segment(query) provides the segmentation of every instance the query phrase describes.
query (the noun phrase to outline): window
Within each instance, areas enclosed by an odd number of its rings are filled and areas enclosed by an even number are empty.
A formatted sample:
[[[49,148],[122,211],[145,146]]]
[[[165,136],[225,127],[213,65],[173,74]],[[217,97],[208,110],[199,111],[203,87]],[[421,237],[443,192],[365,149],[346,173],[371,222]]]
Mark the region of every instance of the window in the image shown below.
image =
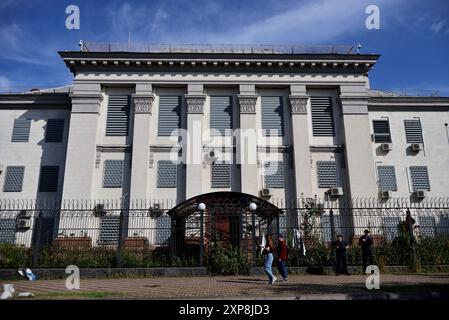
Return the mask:
[[[100,221],[99,243],[104,245],[111,244],[118,244],[120,225],[120,216],[116,215],[116,216],[109,215],[111,216],[103,216]]]
[[[45,142],[62,142],[63,140],[64,124],[64,119],[48,119],[46,127],[45,138]]]
[[[17,222],[15,218],[1,218],[0,221],[0,243],[4,243],[13,244],[15,243],[17,224]]]
[[[170,136],[174,130],[179,129],[181,124],[181,96],[160,96],[159,101],[159,108],[158,131],[158,136]]]
[[[8,166],[6,169],[5,176],[3,192],[21,192],[22,190],[23,182],[25,167],[23,166]]]
[[[231,183],[231,166],[230,164],[218,163],[213,163],[211,167],[211,172],[212,188],[229,188]]]
[[[121,188],[122,186],[123,176],[123,172],[124,160],[105,160],[104,165],[103,187],[106,188]]]
[[[58,184],[59,166],[42,166],[40,172],[39,184],[38,191],[41,192],[56,192]]]
[[[312,128],[313,132],[313,136],[334,136],[335,134],[333,115],[332,98],[330,97],[311,97]]]
[[[399,234],[398,227],[401,222],[401,218],[393,216],[394,217],[382,217],[383,232],[384,234],[385,239],[389,242],[393,241]]]
[[[107,121],[106,128],[106,136],[127,136],[129,128],[129,120],[130,100],[130,96],[126,95],[110,95],[108,101]]]
[[[157,187],[160,188],[176,188],[177,184],[177,164],[169,160],[161,160],[163,161],[158,161],[157,176]]]
[[[378,166],[377,169],[378,173],[379,185],[380,191],[397,191],[397,184],[396,179],[395,170],[394,166]]]
[[[261,96],[262,114],[262,128],[264,131],[264,135],[269,136],[284,136],[284,121],[283,110],[282,97],[278,96]]]
[[[419,216],[419,227],[420,235],[423,237],[435,237],[436,235],[436,224],[435,217],[433,216]]]
[[[29,136],[31,123],[31,119],[15,119],[14,121],[11,142],[28,142],[29,140]]]
[[[422,130],[420,120],[404,120],[404,124],[406,136],[406,141],[411,144],[414,143],[423,143]]]
[[[264,174],[265,178],[265,184],[266,188],[283,188],[285,187],[285,183],[284,172],[283,162],[266,162],[264,166],[265,172]]]
[[[374,140],[374,142],[379,143],[390,143],[391,141],[390,129],[389,124],[389,120],[373,120]]]
[[[317,167],[318,187],[321,188],[327,188],[334,187],[338,186],[338,177],[337,173],[336,162],[334,161],[318,161],[317,163]]]
[[[412,187],[413,191],[420,190],[425,190],[430,191],[430,185],[428,173],[428,170],[426,166],[411,166],[410,169],[410,175],[412,183]]]
[[[220,132],[221,135],[225,135],[226,133],[230,134],[230,130],[232,129],[232,98],[229,96],[211,96],[210,105],[210,125],[211,129],[214,129]]]

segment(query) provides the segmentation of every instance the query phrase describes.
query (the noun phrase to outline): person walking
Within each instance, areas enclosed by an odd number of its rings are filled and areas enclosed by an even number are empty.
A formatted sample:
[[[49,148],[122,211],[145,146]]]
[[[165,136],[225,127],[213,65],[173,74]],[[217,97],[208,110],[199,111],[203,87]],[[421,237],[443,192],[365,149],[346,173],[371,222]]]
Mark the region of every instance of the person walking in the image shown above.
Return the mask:
[[[273,243],[271,235],[267,235],[266,238],[266,243],[265,245],[259,244],[259,245],[262,249],[262,253],[264,256],[264,271],[268,276],[269,280],[268,284],[273,284],[276,282],[277,278],[273,275],[272,270],[272,266],[274,258],[273,253],[275,249]]]
[[[282,275],[284,283],[285,282],[287,282],[288,278],[288,272],[286,262],[287,264],[288,256],[288,249],[285,238],[283,234],[279,234],[278,238],[277,253],[277,265],[279,273]]]
[[[335,249],[336,265],[336,274],[339,275],[343,273],[343,274],[350,275],[347,268],[347,250],[349,247],[347,243],[343,239],[342,235],[337,235],[337,240],[333,243],[334,251]]]
[[[373,241],[370,235],[369,236],[370,231],[367,229],[364,230],[364,235],[359,238],[359,244],[361,247],[362,251],[362,255],[363,273],[366,273],[367,263],[369,260],[369,265],[373,265],[373,258],[372,249]]]

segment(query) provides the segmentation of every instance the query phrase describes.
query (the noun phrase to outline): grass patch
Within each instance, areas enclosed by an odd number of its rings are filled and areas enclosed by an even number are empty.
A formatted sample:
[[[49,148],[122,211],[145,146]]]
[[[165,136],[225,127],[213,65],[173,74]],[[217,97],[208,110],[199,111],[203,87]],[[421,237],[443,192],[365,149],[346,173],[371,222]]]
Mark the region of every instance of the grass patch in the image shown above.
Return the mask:
[[[415,284],[405,285],[407,284],[399,285],[383,285],[381,284],[379,292],[380,291],[392,293],[417,293],[434,292],[438,292],[440,293],[445,292],[449,292],[449,284]]]

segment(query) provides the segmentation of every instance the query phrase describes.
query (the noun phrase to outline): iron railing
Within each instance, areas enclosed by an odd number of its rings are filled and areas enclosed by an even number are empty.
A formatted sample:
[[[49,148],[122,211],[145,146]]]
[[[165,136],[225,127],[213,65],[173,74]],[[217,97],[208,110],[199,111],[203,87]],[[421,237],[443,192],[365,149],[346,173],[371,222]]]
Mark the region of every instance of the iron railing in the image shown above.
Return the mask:
[[[206,203],[206,211],[202,212],[193,207],[191,211],[180,216],[171,210],[177,204],[171,200],[138,200],[128,201],[124,199],[47,201],[25,200],[0,200],[0,268],[19,267],[23,265],[51,268],[64,267],[70,264],[86,267],[199,266],[214,264],[217,244],[240,249],[240,253],[250,266],[260,263],[257,245],[263,235],[273,235],[274,239],[282,232],[286,235],[291,251],[290,265],[329,265],[333,264],[331,243],[339,233],[351,244],[350,263],[357,266],[361,261],[357,240],[367,228],[375,240],[375,256],[386,264],[410,264],[412,256],[403,243],[412,245],[411,238],[415,239],[414,249],[423,264],[449,264],[449,198],[430,198],[420,202],[411,202],[407,199],[398,199],[382,202],[371,199],[355,199],[337,202],[315,199],[299,199],[291,203],[280,200],[270,200],[281,210],[276,212],[261,212],[261,208],[251,211],[242,205],[211,209],[213,203]]]
[[[242,44],[244,45],[236,44],[154,44],[132,43],[109,43],[87,42],[80,42],[80,50],[84,52],[135,52],[158,53],[229,53],[252,54],[355,54],[354,50],[354,46],[310,45],[282,45]]]

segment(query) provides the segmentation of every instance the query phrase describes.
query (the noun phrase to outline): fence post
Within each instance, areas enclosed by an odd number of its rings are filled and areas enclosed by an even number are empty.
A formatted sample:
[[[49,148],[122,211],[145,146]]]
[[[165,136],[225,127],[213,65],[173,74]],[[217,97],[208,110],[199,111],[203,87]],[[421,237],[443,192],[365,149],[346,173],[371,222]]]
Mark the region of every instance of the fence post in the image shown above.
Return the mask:
[[[40,251],[41,235],[42,230],[41,215],[41,211],[35,211],[35,215],[33,235],[33,239],[32,260],[32,266],[33,268],[37,268],[39,263],[38,264]]]
[[[204,265],[204,210],[200,210],[200,262],[200,267],[203,267]]]
[[[123,253],[123,248],[125,233],[125,220],[126,216],[125,211],[126,213],[125,207],[124,209],[122,205],[120,212],[119,237],[118,241],[118,245],[116,255],[116,265],[117,269],[122,267]]]
[[[252,256],[253,264],[255,264],[256,260],[256,239],[256,227],[255,218],[255,214],[254,210],[251,211],[252,227],[252,248],[253,253]]]
[[[329,214],[330,221],[331,235],[331,242],[333,242],[334,241],[336,237],[335,233],[335,229],[334,214],[332,209],[330,209]]]
[[[411,217],[411,213],[409,209],[407,207],[406,214],[406,221],[408,229],[410,241],[411,248],[412,250],[413,268],[415,272],[419,271],[420,267],[419,266],[419,260],[417,256],[416,249],[416,243],[415,238],[413,234],[413,226],[415,222],[415,220]]]

